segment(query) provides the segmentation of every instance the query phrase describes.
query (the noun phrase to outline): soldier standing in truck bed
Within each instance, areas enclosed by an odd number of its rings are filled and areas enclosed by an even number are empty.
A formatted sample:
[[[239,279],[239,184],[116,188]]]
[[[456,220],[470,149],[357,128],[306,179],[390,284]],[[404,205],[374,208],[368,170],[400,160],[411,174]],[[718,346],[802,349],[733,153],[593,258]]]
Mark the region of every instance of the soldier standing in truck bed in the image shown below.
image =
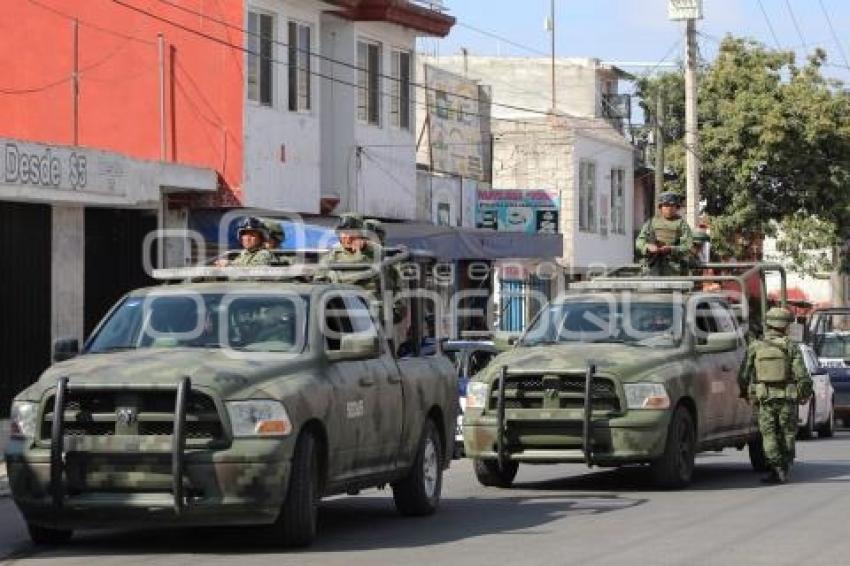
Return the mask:
[[[636,250],[643,258],[642,264],[644,275],[670,275],[675,276],[688,275],[692,241],[692,232],[686,221],[679,216],[680,196],[671,192],[665,192],[659,195],[659,213],[644,224],[636,240]]]

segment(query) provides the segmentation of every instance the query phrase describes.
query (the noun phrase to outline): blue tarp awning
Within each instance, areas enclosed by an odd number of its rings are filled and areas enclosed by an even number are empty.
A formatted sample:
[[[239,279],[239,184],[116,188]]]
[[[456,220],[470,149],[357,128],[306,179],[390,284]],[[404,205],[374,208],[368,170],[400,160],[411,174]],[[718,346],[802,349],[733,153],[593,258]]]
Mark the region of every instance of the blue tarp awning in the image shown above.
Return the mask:
[[[418,222],[384,222],[389,246],[405,245],[412,250],[423,250],[432,253],[437,259],[449,261],[460,260],[529,259],[535,258],[545,259],[563,256],[563,242],[561,234],[532,234],[440,226]],[[280,249],[289,250],[299,249],[324,250],[334,247],[338,241],[333,229],[337,219],[333,217],[305,218],[304,223],[297,223],[290,220],[278,220],[286,237]],[[226,247],[236,250],[240,246],[236,233],[236,226],[243,217],[231,214],[226,226],[221,225],[227,211],[215,210],[192,211],[189,228],[200,233],[206,242],[217,243],[226,241]],[[267,216],[259,215],[265,220],[274,220]]]

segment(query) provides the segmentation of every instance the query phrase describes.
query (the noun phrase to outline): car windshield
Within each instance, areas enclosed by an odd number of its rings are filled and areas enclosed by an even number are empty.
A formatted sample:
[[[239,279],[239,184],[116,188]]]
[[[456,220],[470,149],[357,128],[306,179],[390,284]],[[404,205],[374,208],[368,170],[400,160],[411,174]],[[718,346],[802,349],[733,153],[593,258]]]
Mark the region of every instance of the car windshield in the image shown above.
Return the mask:
[[[850,358],[850,335],[828,335],[823,336],[817,347],[817,352],[820,358]]]
[[[127,297],[114,311],[88,344],[87,353],[101,353],[130,349],[175,347],[227,349],[261,352],[297,352],[303,348],[306,316],[306,298],[296,295],[285,295],[183,294],[169,293]]]
[[[609,302],[569,301],[550,305],[542,311],[520,342],[521,346],[575,342],[590,343],[606,342],[649,347],[677,347],[682,340],[684,314],[681,305],[672,303],[620,301],[613,300]]]

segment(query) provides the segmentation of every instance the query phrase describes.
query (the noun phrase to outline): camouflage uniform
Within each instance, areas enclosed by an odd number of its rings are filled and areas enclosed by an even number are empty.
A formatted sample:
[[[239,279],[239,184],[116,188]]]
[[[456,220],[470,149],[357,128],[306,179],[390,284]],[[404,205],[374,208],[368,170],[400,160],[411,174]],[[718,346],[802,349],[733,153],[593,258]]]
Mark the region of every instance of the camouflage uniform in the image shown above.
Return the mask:
[[[643,258],[642,264],[644,273],[648,275],[688,275],[692,243],[692,232],[686,221],[679,216],[669,220],[658,214],[644,224],[636,240],[636,250]],[[679,196],[673,193],[662,193],[659,198],[660,205],[671,204],[679,207]],[[647,248],[651,244],[671,247],[670,253],[665,255],[650,253]]]
[[[243,249],[237,257],[229,264],[235,266],[247,266],[270,265],[274,262],[274,258],[273,254],[263,247],[262,241],[259,247],[251,249]],[[244,233],[250,231],[259,234],[263,242],[268,241],[268,231],[266,225],[258,219],[254,217],[247,217],[239,223],[237,234],[240,239]]]
[[[795,456],[795,439],[797,431],[797,401],[804,401],[812,395],[812,381],[806,368],[799,349],[786,335],[786,330],[792,316],[785,308],[771,308],[765,318],[768,329],[763,339],[755,340],[751,342],[738,376],[739,386],[758,407],[758,422],[763,441],[764,453],[772,472],[762,480],[768,483],[784,483],[788,478],[789,470]]]

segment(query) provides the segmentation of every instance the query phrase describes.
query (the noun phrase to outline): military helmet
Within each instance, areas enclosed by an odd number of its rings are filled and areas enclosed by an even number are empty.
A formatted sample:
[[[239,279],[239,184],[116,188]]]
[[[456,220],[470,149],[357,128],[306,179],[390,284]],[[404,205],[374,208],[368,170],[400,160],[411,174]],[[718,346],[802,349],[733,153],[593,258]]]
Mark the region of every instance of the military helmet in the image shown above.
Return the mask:
[[[376,237],[380,244],[384,245],[386,238],[386,231],[382,224],[379,220],[375,219],[367,219],[363,221],[364,229],[372,234]]]
[[[237,225],[237,233],[238,237],[242,236],[244,232],[253,231],[259,234],[264,240],[268,240],[268,230],[266,226],[262,221],[255,217],[251,216],[252,217],[246,217]]]
[[[659,194],[658,199],[658,205],[661,206],[671,204],[675,206],[681,206],[681,197],[676,193],[667,191]]]
[[[283,230],[279,221],[277,220],[267,220],[265,223],[269,238],[273,238],[281,242],[285,239]]]
[[[767,326],[780,329],[784,329],[792,322],[793,318],[792,314],[788,309],[780,307],[773,307],[767,311],[765,318],[765,322]]]
[[[352,213],[345,213],[340,216],[339,221],[335,229],[338,232],[356,232],[361,233],[366,229],[363,218],[360,214]]]
[[[710,241],[710,236],[704,231],[699,229],[694,231],[692,236],[693,242],[698,244],[702,244],[706,243]]]

